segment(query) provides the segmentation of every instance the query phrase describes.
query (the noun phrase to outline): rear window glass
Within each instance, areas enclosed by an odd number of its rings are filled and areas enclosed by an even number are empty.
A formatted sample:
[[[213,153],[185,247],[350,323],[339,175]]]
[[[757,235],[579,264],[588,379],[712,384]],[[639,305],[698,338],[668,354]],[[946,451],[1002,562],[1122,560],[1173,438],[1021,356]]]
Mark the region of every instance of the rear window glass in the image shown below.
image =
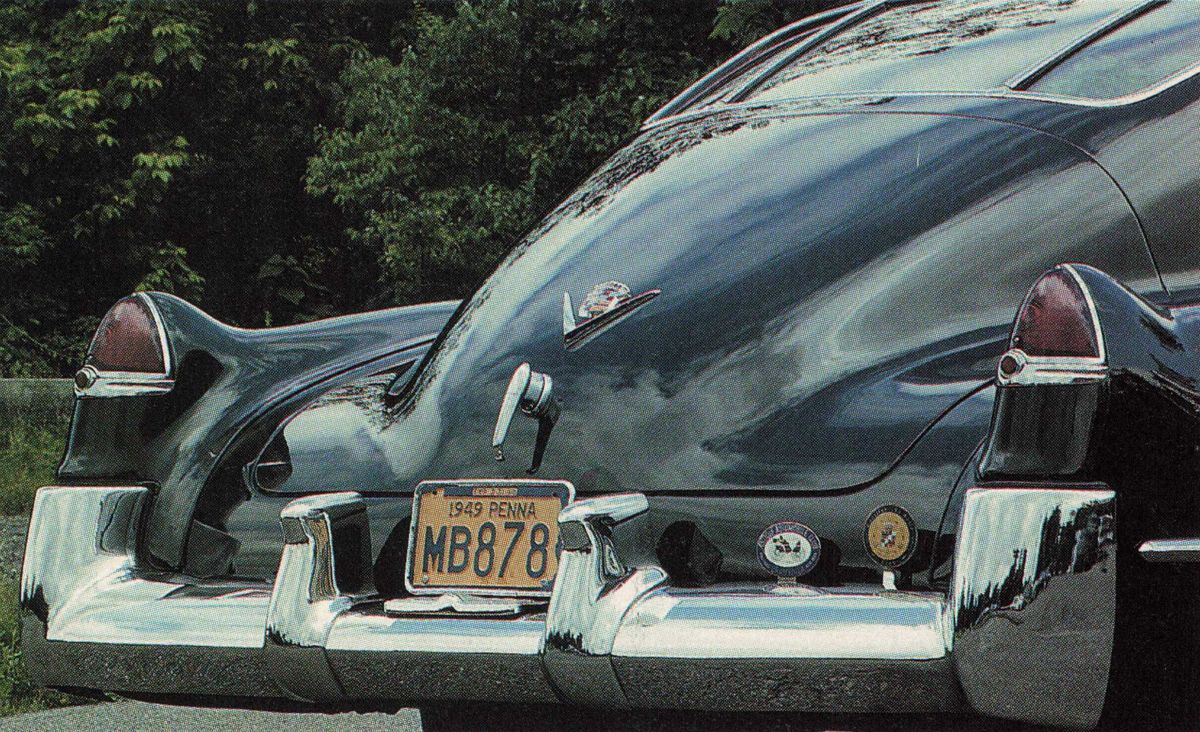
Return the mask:
[[[763,100],[841,93],[921,91],[979,91],[1001,88],[1006,81],[1046,59],[1117,12],[1130,7],[1128,0],[966,0],[958,2],[921,2],[893,7],[862,20],[797,58],[760,84],[746,99]]]
[[[1065,95],[1101,99],[1116,98],[1144,89],[1200,62],[1200,3],[1193,0],[1177,0],[1154,9],[1107,34],[1055,67],[1030,88],[1035,91]]]

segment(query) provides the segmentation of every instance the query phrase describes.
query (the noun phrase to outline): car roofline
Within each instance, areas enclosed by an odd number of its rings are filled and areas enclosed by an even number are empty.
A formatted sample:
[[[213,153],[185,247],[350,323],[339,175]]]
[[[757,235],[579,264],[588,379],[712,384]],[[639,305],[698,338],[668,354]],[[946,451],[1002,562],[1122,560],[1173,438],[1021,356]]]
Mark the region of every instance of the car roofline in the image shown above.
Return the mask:
[[[791,97],[761,101],[745,100],[745,95],[751,92],[780,67],[807,53],[822,42],[885,9],[911,3],[918,0],[874,0],[840,7],[842,19],[833,10],[804,19],[811,22],[802,26],[804,21],[792,24],[761,39],[686,90],[646,120],[640,128],[644,131],[664,124],[702,116],[717,111],[773,106],[807,100],[870,98],[887,99],[898,97],[966,97],[1028,100],[1096,108],[1118,107],[1136,103],[1157,95],[1200,74],[1200,62],[1170,75],[1151,85],[1124,95],[1102,99],[1031,91],[1027,88],[1074,55],[1113,31],[1172,1],[1170,0],[1143,0],[1108,16],[1095,26],[1045,58],[1008,80],[1004,86],[990,89],[963,91],[914,90],[910,91],[864,91]],[[834,20],[826,33],[802,42],[796,52],[788,53],[725,98],[732,100],[687,110],[686,105],[705,92],[755,61],[759,55],[787,41],[798,32],[830,19]],[[681,107],[685,109],[676,113],[667,113]],[[726,71],[718,80],[717,71]],[[704,88],[695,89],[705,82],[709,82]],[[741,61],[734,70],[734,61]]]

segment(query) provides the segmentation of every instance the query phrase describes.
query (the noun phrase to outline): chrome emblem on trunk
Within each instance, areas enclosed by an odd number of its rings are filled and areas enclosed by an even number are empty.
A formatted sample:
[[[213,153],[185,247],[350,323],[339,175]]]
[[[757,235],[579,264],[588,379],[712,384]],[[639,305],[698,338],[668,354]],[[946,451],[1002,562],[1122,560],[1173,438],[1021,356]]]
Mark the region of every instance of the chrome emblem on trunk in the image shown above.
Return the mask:
[[[569,293],[563,292],[563,322],[564,344],[567,351],[576,350],[662,293],[660,289],[653,289],[635,296],[627,285],[614,280],[595,285],[586,295],[578,310],[574,309]]]

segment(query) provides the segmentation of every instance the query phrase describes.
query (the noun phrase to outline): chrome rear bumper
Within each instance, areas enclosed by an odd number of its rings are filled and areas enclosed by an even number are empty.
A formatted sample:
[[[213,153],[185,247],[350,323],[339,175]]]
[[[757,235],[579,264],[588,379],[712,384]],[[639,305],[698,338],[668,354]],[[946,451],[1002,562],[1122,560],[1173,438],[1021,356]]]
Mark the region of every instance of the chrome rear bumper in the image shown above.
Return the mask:
[[[298,499],[282,513],[285,547],[274,583],[216,584],[148,571],[137,560],[138,529],[149,495],[143,487],[48,487],[38,493],[31,524],[22,576],[22,649],[35,678],[47,685],[146,694],[283,697],[318,702],[380,699],[404,703],[454,699],[535,703],[560,702],[604,707],[842,711],[974,711],[1012,719],[1079,726],[1094,725],[1102,707],[1112,644],[1115,579],[1112,492],[1106,489],[972,488],[965,500],[950,595],[861,587],[794,593],[752,583],[691,589],[673,587],[661,568],[625,568],[609,539],[616,525],[646,510],[646,498],[633,494],[578,501],[560,516],[564,548],[549,608],[503,619],[450,614],[400,617],[387,613],[370,586],[369,530],[361,498],[345,493]]]

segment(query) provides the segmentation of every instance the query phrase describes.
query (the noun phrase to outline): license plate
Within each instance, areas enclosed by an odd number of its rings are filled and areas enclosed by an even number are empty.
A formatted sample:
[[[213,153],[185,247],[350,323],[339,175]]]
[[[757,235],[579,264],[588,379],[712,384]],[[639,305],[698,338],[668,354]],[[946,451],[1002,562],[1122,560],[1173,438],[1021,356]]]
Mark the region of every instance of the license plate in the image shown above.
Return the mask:
[[[424,481],[416,487],[413,503],[406,584],[413,594],[431,594],[459,590],[481,595],[527,596],[548,596],[557,570],[558,556],[558,513],[573,499],[573,485],[562,481],[502,480],[466,480],[462,481]]]

